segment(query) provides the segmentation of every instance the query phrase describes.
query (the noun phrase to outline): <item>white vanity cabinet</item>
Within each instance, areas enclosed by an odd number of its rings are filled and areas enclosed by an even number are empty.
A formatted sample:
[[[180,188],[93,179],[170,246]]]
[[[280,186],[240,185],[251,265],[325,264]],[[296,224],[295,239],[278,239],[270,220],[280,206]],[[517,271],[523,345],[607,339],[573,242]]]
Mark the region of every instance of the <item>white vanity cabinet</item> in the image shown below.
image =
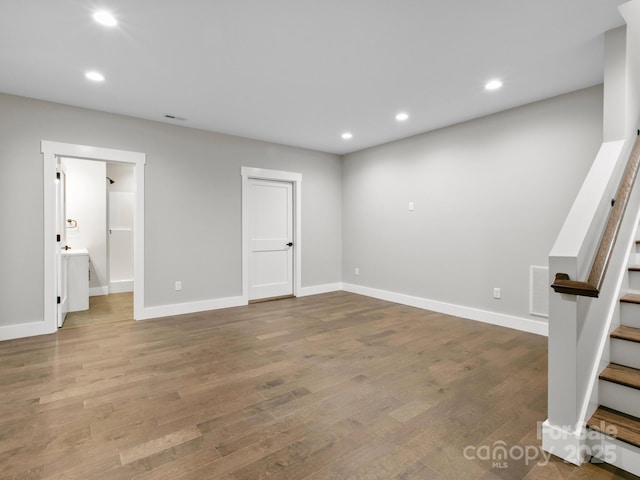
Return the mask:
[[[68,312],[81,311],[89,309],[89,255],[87,249],[71,249],[63,253],[67,258],[67,284],[68,306]]]

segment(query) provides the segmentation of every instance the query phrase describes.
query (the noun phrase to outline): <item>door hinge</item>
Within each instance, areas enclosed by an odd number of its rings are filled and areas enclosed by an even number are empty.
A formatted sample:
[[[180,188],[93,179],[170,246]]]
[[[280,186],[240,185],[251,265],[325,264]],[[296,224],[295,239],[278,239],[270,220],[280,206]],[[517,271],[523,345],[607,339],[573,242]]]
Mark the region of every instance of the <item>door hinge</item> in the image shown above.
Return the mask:
[[[61,236],[62,235],[58,234],[56,236],[56,242],[60,242],[61,240]]]
[[[60,304],[61,302],[61,297],[59,296],[57,296],[57,304]]]
[[[60,172],[56,172],[56,179],[59,180],[60,180],[61,177]]]

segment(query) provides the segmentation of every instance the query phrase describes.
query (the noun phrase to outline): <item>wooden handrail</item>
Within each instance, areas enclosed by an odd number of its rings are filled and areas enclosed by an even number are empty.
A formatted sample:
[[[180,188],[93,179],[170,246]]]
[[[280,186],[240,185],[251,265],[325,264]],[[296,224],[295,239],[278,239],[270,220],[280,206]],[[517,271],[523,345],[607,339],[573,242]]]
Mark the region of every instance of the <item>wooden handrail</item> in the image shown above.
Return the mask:
[[[640,165],[640,129],[626,166],[608,217],[606,226],[598,249],[588,277],[586,281],[571,280],[566,273],[556,273],[554,281],[551,286],[555,292],[576,295],[592,297],[598,297],[622,222],[623,218]]]

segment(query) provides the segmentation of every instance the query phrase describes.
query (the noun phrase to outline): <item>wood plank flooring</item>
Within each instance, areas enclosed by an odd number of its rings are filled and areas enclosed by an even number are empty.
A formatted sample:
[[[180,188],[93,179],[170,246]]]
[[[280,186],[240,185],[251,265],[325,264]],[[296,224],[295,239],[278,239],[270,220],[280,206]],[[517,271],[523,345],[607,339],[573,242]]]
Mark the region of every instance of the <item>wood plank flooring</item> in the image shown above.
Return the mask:
[[[537,423],[546,419],[547,339],[538,336],[341,292],[148,321],[111,323],[61,330],[55,335],[0,342],[0,479],[172,479],[273,480],[422,479],[617,479],[634,477],[607,465],[572,466],[553,458],[547,463],[539,448]],[[530,461],[512,458],[499,462],[483,459],[483,452],[502,442],[509,448],[529,448],[536,456]]]
[[[110,323],[124,321],[133,321],[133,293],[119,293],[114,294],[89,297],[89,309],[85,311],[71,312],[67,314],[62,329],[106,323]]]

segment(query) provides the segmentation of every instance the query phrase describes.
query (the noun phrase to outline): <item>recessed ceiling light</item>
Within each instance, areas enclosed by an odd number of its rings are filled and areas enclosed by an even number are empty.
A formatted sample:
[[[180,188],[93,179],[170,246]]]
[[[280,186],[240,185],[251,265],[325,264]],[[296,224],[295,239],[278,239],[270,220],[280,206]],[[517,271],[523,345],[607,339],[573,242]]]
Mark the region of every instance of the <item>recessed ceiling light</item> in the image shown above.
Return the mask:
[[[503,83],[501,80],[497,79],[492,79],[494,80],[491,80],[485,84],[485,89],[490,91],[499,89],[502,87]]]
[[[409,117],[409,115],[407,113],[403,112],[396,114],[395,119],[398,121],[406,121]]]
[[[104,77],[101,73],[94,71],[90,71],[85,73],[86,78],[95,82],[102,82],[106,79]]]
[[[105,26],[111,27],[116,26],[118,22],[115,18],[110,12],[106,11],[97,11],[93,16],[94,20],[99,23]]]
[[[341,134],[342,139],[347,140],[351,139],[353,137],[352,133],[348,132],[345,132]]]

